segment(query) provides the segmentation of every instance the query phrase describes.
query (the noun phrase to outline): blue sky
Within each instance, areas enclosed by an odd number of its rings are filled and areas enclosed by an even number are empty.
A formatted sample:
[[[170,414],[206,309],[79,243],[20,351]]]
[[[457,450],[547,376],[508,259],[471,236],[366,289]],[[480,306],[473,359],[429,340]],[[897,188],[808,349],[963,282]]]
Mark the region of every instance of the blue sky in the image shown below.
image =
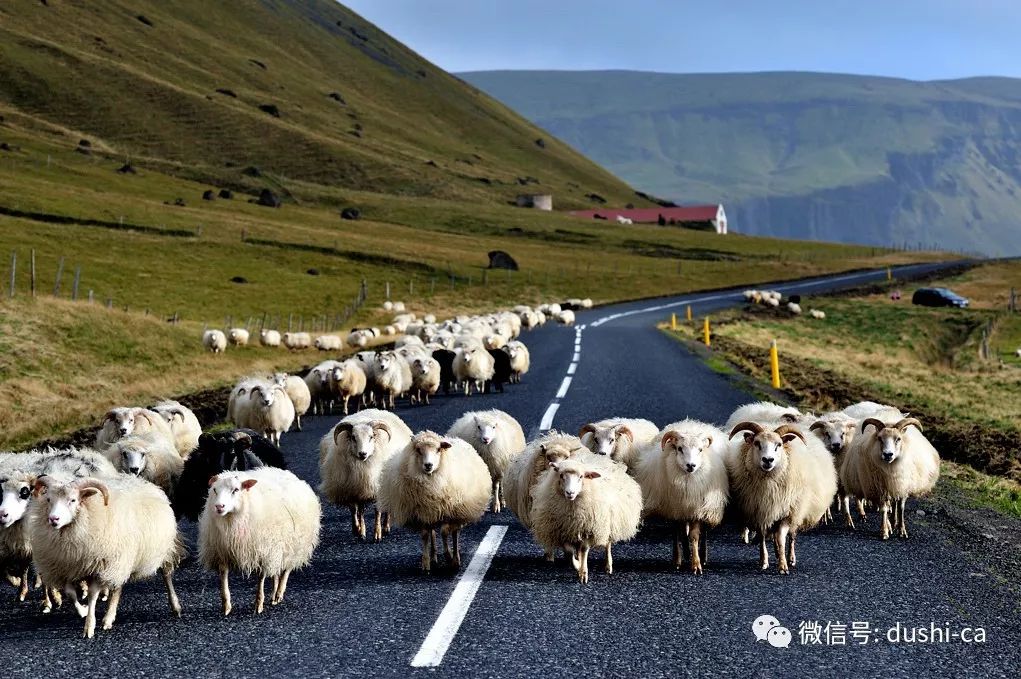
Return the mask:
[[[614,2],[602,0],[347,0],[343,3],[448,71],[503,69],[623,69],[671,72],[715,72],[781,70],[805,70],[894,76],[922,80],[986,75],[1021,76],[1021,0],[672,0],[629,0]]]

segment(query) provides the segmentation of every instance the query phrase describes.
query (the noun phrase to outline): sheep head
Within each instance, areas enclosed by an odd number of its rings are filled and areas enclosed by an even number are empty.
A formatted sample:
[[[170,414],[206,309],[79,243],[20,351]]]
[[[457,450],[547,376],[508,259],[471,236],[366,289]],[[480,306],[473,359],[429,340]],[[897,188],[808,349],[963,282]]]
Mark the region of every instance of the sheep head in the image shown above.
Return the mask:
[[[136,476],[140,476],[147,466],[147,450],[146,441],[137,437],[128,437],[115,444],[114,449],[120,454],[119,467],[123,472]]]
[[[551,465],[552,472],[558,475],[558,490],[567,500],[573,503],[582,492],[586,480],[594,480],[602,477],[599,472],[586,469],[580,465],[571,461],[562,461]]]
[[[225,516],[239,509],[244,501],[243,497],[245,492],[249,490],[257,484],[257,479],[245,478],[236,472],[228,472],[213,476],[209,479],[209,489],[206,504],[206,511],[213,510],[217,516]]]
[[[419,471],[427,476],[433,474],[440,468],[445,452],[452,447],[451,442],[430,431],[423,431],[412,438],[411,443],[412,453],[417,464]]]
[[[6,476],[0,479],[0,521],[0,527],[9,528],[22,518],[27,510],[37,478],[35,474],[18,470],[11,470]]]
[[[910,426],[915,426],[920,432],[922,429],[920,421],[913,417],[906,417],[894,424],[887,424],[876,418],[866,418],[861,425],[863,433],[867,426],[873,426],[877,429],[874,435],[879,446],[872,446],[871,450],[886,464],[891,464],[898,459],[903,449],[904,431]]]
[[[693,473],[704,466],[704,457],[711,447],[713,442],[712,436],[707,435],[703,436],[692,432],[687,433],[670,430],[665,433],[661,440],[661,448],[664,454],[673,456],[677,468],[688,473]]]
[[[81,479],[68,483],[60,483],[47,476],[41,476],[36,480],[35,489],[35,495],[40,498],[44,497],[47,504],[47,521],[52,528],[59,529],[73,522],[76,518],[81,508],[82,504],[95,495],[102,494],[104,505],[109,505],[109,490],[101,481],[91,478]]]
[[[805,439],[800,431],[788,425],[782,425],[774,430],[769,430],[755,422],[742,422],[734,427],[730,435],[731,439],[738,433],[743,431],[745,441],[742,447],[742,454],[746,468],[758,468],[767,473],[771,472],[782,467],[786,464],[787,451],[785,444],[797,438]]]
[[[113,408],[107,413],[105,421],[114,423],[119,436],[123,437],[131,434],[134,429],[135,409],[129,408]]]
[[[815,421],[810,427],[810,431],[816,434],[825,445],[831,454],[836,455],[847,450],[856,430],[856,422],[852,419],[825,419]]]
[[[478,434],[479,440],[485,445],[490,445],[496,438],[498,432],[499,424],[498,420],[492,417],[476,415],[474,418]]]
[[[556,463],[572,458],[576,451],[564,442],[560,441],[555,441],[540,445],[539,453],[546,461],[547,466],[553,467]]]

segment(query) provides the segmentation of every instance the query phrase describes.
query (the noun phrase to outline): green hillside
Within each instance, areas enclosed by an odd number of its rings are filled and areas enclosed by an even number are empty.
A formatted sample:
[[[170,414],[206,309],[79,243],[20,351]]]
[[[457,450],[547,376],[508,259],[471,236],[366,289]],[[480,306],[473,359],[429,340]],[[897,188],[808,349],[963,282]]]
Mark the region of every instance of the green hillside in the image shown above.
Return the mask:
[[[724,201],[734,228],[746,233],[879,244],[918,243],[996,254],[1021,254],[1021,230],[1017,216],[1021,203],[1021,81],[1003,78],[977,78],[953,81],[917,82],[888,78],[811,73],[669,74],[634,72],[503,72],[462,73],[465,78],[635,185],[681,202]]]

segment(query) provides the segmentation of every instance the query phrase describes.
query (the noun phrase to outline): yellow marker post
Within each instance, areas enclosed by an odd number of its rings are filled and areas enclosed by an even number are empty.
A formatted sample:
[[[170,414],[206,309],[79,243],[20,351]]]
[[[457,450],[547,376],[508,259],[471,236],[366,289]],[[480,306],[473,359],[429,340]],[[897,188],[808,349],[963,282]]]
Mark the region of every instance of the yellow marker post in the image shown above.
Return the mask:
[[[692,310],[691,305],[687,305],[686,312],[686,316],[688,322],[692,321]]]
[[[892,274],[892,270],[889,266],[887,269],[887,278],[888,282],[892,281],[893,279]]]
[[[703,335],[704,333],[704,342],[707,347],[711,346],[710,335],[710,324],[709,319],[707,316],[704,320]]]
[[[773,340],[770,349],[770,360],[772,383],[773,388],[779,389],[781,385],[779,369],[778,350],[776,340]]]
[[[677,324],[676,313],[672,313],[671,316],[671,322],[670,326],[672,331],[676,331],[677,329]]]

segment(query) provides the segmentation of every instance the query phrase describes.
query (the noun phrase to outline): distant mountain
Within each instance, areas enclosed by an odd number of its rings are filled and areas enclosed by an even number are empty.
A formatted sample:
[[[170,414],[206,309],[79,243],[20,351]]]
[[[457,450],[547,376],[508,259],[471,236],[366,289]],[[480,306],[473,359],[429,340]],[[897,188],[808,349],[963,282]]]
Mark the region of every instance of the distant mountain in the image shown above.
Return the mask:
[[[879,244],[916,243],[1001,255],[1021,253],[1021,79],[990,78],[921,82],[875,77],[796,72],[688,75],[616,71],[584,72],[494,71],[459,75],[584,153],[633,185],[680,202],[723,201],[733,229],[746,233]]]

